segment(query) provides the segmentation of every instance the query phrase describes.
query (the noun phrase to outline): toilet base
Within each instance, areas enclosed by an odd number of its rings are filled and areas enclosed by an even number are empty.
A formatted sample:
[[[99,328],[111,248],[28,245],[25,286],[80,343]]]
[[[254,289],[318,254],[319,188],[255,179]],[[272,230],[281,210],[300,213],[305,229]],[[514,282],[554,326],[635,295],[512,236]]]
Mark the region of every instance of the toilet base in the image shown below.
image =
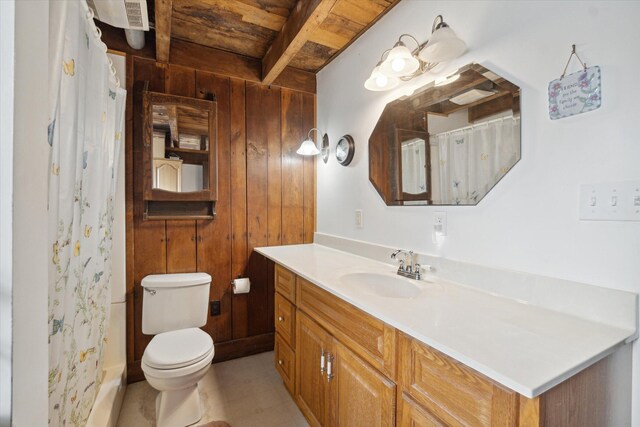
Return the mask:
[[[156,398],[156,423],[157,427],[184,427],[198,422],[202,416],[202,409],[197,384],[184,389],[160,392]]]

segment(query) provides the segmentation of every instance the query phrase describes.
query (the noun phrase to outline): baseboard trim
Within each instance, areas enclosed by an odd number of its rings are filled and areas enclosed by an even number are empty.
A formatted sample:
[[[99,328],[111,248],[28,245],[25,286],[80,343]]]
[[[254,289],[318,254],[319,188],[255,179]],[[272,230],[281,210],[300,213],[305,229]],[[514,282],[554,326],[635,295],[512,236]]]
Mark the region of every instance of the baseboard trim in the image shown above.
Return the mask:
[[[272,331],[271,333],[263,334],[215,344],[215,353],[213,363],[215,363],[273,350],[274,348],[274,334]]]

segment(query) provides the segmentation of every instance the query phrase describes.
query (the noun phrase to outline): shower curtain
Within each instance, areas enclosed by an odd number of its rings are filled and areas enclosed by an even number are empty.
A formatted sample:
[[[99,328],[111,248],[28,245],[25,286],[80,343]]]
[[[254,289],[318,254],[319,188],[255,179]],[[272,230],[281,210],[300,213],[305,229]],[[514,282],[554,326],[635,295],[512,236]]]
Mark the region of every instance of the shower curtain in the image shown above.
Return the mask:
[[[102,374],[102,355],[107,332],[110,298],[113,200],[124,121],[125,91],[120,88],[106,54],[106,46],[102,43],[85,0],[51,2],[50,28],[49,143],[50,157],[48,214],[49,220],[49,425],[84,426],[100,385]]]
[[[443,204],[476,204],[501,179],[520,156],[520,117],[509,116],[451,131],[429,136],[432,144],[437,145],[437,166],[439,173],[439,202]]]
[[[402,161],[401,159],[402,169],[402,190],[404,193],[415,194],[425,193],[427,191],[426,184],[426,145],[424,139],[414,138],[403,142],[401,151]]]

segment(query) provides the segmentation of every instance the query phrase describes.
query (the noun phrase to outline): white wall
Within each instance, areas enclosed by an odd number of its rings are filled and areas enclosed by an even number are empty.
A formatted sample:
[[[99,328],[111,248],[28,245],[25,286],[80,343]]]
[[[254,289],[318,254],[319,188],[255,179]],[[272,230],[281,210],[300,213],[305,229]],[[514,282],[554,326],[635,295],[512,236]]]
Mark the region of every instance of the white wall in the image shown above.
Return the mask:
[[[14,42],[15,20],[15,1],[5,1],[0,3],[0,67],[0,154],[0,221],[0,277],[0,397],[0,427],[10,426],[11,415],[12,375],[12,238],[13,192],[13,151],[14,85],[14,60],[15,46]]]
[[[49,148],[47,143],[48,105],[48,35],[49,3],[40,1],[16,1],[15,6],[15,79],[14,128],[13,148],[14,152],[13,246],[13,383],[12,422],[14,426],[46,426],[48,422],[48,360],[47,301],[48,291],[47,268],[48,263],[47,238],[47,188]]]
[[[637,127],[640,110],[640,86],[637,81],[640,58],[636,47],[640,36],[640,2],[544,2],[418,1],[404,0],[335,60],[318,74],[318,127],[329,133],[333,148],[340,135],[350,133],[356,141],[356,156],[349,168],[342,167],[332,158],[328,164],[318,162],[317,193],[317,231],[484,265],[528,272],[640,293],[640,222],[583,222],[578,220],[578,193],[580,184],[640,179],[640,144]],[[522,160],[476,207],[386,207],[368,180],[368,139],[386,103],[434,79],[470,62],[478,62],[520,86],[522,90]],[[367,92],[362,85],[384,49],[391,47],[400,34],[408,32],[422,41],[427,39],[433,19],[442,13],[446,21],[468,45],[468,52],[440,70],[439,74],[423,76],[388,93]],[[548,119],[547,84],[561,74],[574,42],[583,61],[602,68],[602,107],[596,111],[556,121]],[[640,345],[635,342],[633,360],[633,425],[640,426]],[[448,235],[442,244],[434,245],[430,231],[434,211],[447,211]],[[364,229],[355,229],[354,209],[364,209]]]

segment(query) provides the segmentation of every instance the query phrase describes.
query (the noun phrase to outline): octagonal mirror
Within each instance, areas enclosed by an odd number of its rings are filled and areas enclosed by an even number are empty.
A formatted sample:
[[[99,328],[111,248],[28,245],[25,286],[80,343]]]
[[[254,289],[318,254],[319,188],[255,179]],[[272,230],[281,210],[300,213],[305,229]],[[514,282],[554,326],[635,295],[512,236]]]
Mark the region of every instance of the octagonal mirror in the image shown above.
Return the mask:
[[[476,205],[509,171],[521,158],[520,129],[520,88],[497,74],[478,64],[468,64],[444,79],[436,80],[415,91],[412,95],[403,97],[387,104],[369,139],[369,179],[387,205]]]

